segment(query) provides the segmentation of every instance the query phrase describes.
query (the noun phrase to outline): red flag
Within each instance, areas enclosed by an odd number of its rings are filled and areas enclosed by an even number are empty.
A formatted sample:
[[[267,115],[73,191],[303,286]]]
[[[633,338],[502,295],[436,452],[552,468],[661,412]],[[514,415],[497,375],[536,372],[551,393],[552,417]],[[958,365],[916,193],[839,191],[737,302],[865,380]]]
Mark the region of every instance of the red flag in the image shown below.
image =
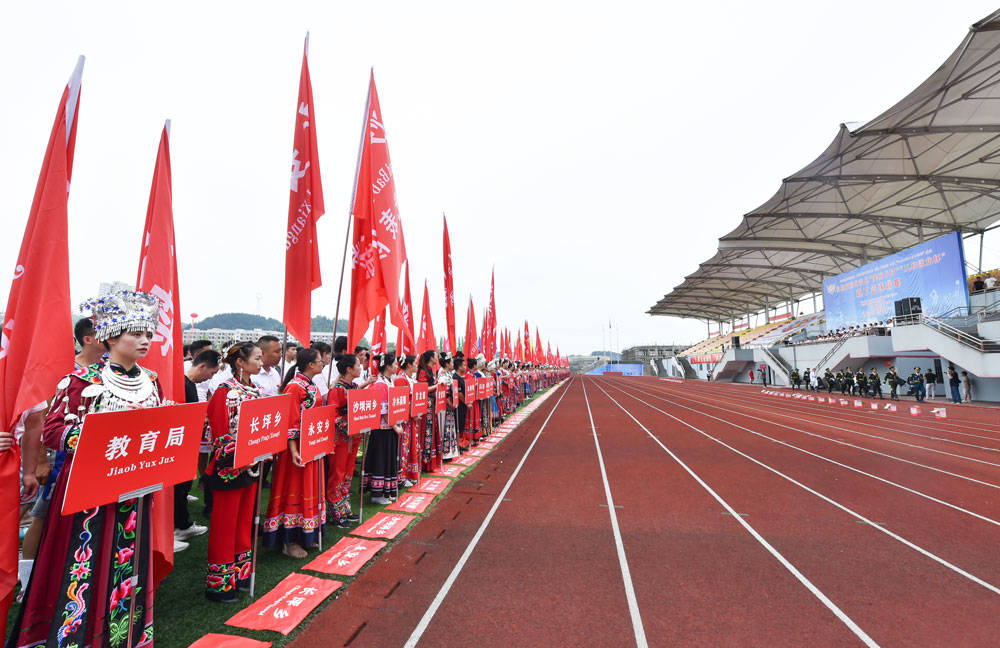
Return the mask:
[[[179,323],[180,309],[175,240],[172,207],[172,179],[169,149],[169,135],[170,123],[168,119],[161,133],[144,228],[136,284],[137,290],[152,293],[159,301],[159,322],[148,353],[143,362],[144,366],[156,372],[166,400],[184,402],[183,344],[181,327]],[[173,489],[162,489],[154,495],[153,516],[154,590],[173,567]]]
[[[477,344],[477,338],[474,309],[472,298],[470,294],[469,304],[467,314],[467,320],[463,351],[466,359],[475,357],[475,351]]]
[[[370,357],[370,367],[372,375],[375,375],[377,368],[377,363],[376,356],[386,352],[386,316],[383,312],[376,316],[374,326]]]
[[[491,360],[488,347],[488,341],[489,311],[487,306],[482,322],[482,327],[478,341],[477,348],[478,348],[478,352],[483,354],[487,361]]]
[[[0,337],[0,430],[12,431],[23,412],[52,396],[59,379],[73,368],[72,328],[69,277],[67,205],[72,169],[84,57],[81,56],[61,98],[42,164],[13,276]],[[16,446],[0,455],[0,481],[6,485],[0,492],[0,633],[6,636],[6,619],[17,580],[19,507],[20,449]]]
[[[533,363],[540,364],[544,363],[544,358],[540,336],[538,328],[536,326],[536,341],[534,351]]]
[[[405,245],[396,199],[394,181],[382,116],[372,71],[365,115],[361,149],[359,157],[352,212],[354,220],[352,261],[351,304],[348,339],[349,347],[353,347],[363,336],[370,322],[388,306],[391,322],[398,327],[404,325],[400,307],[399,288],[401,268],[406,256]]]
[[[518,331],[518,335],[517,342],[515,350],[515,360],[519,362],[524,362],[524,355],[523,351],[522,340],[520,331]]]
[[[491,281],[490,298],[487,311],[488,315],[487,340],[484,344],[485,352],[488,360],[492,360],[496,355],[496,328],[495,295],[495,290],[494,271],[491,269]]]
[[[524,325],[524,335],[523,339],[524,349],[524,362],[531,362],[532,360],[530,349],[530,332],[527,320],[525,320]]]
[[[316,223],[325,212],[321,181],[312,90],[308,66],[308,37],[307,33],[302,62],[293,143],[289,206],[287,223],[283,322],[289,334],[305,346],[311,338],[311,292],[322,285],[321,278]]]
[[[427,284],[425,279],[425,288],[422,309],[420,331],[420,335],[417,352],[421,354],[428,350],[436,350],[436,338],[434,332],[432,321]]]
[[[443,213],[444,226],[443,243],[443,256],[446,311],[446,324],[447,334],[445,351],[451,353],[457,352],[457,346],[455,312],[453,279],[453,275],[450,240],[446,217]]]
[[[406,323],[406,327],[400,327],[397,334],[396,349],[396,354],[412,355],[416,353],[416,342],[414,338],[414,330],[413,313],[409,277],[409,265],[407,261],[405,276],[405,295],[404,300],[401,306],[401,310]]]

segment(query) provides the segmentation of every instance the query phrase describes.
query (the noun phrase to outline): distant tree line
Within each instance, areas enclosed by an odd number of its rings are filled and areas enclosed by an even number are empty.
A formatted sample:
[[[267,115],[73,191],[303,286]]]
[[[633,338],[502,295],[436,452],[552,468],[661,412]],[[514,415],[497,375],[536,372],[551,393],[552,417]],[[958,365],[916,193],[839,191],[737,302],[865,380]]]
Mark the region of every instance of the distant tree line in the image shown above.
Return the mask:
[[[197,322],[197,327],[201,329],[219,328],[224,329],[259,329],[283,332],[285,328],[282,322],[276,319],[253,314],[233,312],[235,313],[221,313],[204,318]],[[314,316],[312,320],[311,329],[317,332],[333,332],[333,319],[325,316]],[[348,320],[341,318],[338,322],[337,333],[347,333]],[[193,328],[191,323],[183,325],[185,329]]]

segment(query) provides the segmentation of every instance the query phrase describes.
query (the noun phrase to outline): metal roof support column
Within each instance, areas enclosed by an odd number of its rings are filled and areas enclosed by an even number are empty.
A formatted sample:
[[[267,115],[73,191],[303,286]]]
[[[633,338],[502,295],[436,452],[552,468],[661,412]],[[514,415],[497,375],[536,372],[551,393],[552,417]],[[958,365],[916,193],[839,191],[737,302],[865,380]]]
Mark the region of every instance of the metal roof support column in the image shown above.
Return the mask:
[[[985,231],[981,231],[980,234],[979,258],[978,267],[978,272],[982,272],[983,267],[982,263],[983,253],[983,243]]]

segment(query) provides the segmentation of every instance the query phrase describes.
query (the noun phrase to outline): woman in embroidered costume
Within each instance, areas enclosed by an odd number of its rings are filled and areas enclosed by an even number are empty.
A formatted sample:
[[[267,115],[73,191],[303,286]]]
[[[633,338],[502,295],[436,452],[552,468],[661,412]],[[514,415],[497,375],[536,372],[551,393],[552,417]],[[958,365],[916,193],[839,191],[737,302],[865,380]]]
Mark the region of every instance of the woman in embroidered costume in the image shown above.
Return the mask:
[[[416,432],[420,440],[422,448],[421,457],[421,464],[424,472],[434,472],[440,469],[442,462],[442,446],[441,427],[437,424],[436,407],[436,378],[434,368],[436,361],[436,355],[434,350],[427,350],[420,355],[418,361],[417,380],[428,385],[428,411],[418,423]]]
[[[408,418],[402,424],[402,432],[400,436],[400,462],[399,479],[404,487],[411,487],[420,477],[420,455],[421,441],[418,436],[419,420],[423,416],[416,418]],[[417,369],[417,357],[412,355],[405,355],[399,362],[399,373],[394,380],[394,385],[408,387],[412,400],[413,386],[417,381],[415,376]]]
[[[444,410],[437,415],[438,423],[441,432],[442,460],[450,460],[459,456],[458,433],[456,414],[456,403],[454,402],[452,386],[454,381],[452,368],[454,362],[448,353],[441,353],[439,363],[440,367],[437,373],[437,382],[446,386],[447,402]]]
[[[375,356],[379,378],[374,384],[382,404],[382,415],[379,428],[372,430],[369,434],[368,446],[365,455],[364,473],[366,490],[370,491],[372,503],[382,505],[389,504],[394,500],[398,487],[398,437],[402,427],[398,424],[390,427],[387,422],[388,404],[388,390],[392,385],[390,377],[396,373],[398,365],[394,354],[386,353]]]
[[[134,587],[136,613],[132,639],[133,646],[151,646],[153,638],[153,570],[152,565],[151,498],[141,498],[61,516],[59,505],[63,500],[79,436],[86,416],[92,412],[112,412],[164,405],[155,374],[135,364],[147,353],[158,322],[158,299],[148,293],[124,291],[89,301],[81,306],[91,310],[97,337],[109,350],[109,361],[77,369],[61,380],[45,422],[44,441],[49,448],[67,453],[55,486],[36,561],[23,604],[7,643],[11,647],[41,646],[125,646],[128,640],[130,604]],[[141,546],[135,547],[138,507],[143,506]]]
[[[360,360],[353,354],[344,354],[337,357],[338,379],[327,394],[327,405],[338,407],[338,416],[335,422],[336,435],[334,452],[328,463],[330,468],[327,478],[326,496],[338,528],[349,528],[360,519],[352,512],[350,502],[350,488],[353,477],[361,435],[354,437],[348,436],[347,413],[347,391],[358,387],[353,381],[361,377],[362,369]]]
[[[306,549],[317,545],[319,528],[325,524],[325,513],[321,509],[319,485],[319,461],[302,462],[299,447],[301,414],[306,410],[319,405],[319,389],[313,382],[313,377],[322,371],[324,364],[317,349],[298,349],[295,366],[290,369],[283,382],[282,393],[293,396],[294,404],[289,422],[288,451],[277,454],[274,462],[270,498],[264,521],[264,541],[267,546],[284,545],[283,552],[294,559],[307,557]]]
[[[260,390],[250,379],[260,372],[262,364],[262,350],[252,342],[240,342],[227,349],[225,360],[233,374],[217,388],[210,399],[207,413],[212,443],[212,449],[205,474],[205,483],[213,492],[213,501],[208,542],[208,561],[205,596],[210,600],[220,602],[237,602],[237,590],[248,590],[252,565],[251,556],[252,548],[253,516],[256,502],[260,463],[244,468],[235,468],[234,463],[240,403],[260,397]]]

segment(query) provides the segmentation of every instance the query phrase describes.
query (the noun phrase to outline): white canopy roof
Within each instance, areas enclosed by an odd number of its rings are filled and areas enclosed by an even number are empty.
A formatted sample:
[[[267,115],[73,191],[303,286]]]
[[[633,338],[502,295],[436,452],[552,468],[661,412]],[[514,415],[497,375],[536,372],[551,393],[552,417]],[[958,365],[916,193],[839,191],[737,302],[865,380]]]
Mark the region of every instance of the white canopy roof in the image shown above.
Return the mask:
[[[720,239],[718,252],[649,310],[649,314],[725,320],[820,291],[823,279],[951,231],[980,235],[1000,220],[1000,14],[999,10],[973,26],[957,50],[927,80],[898,103],[865,125],[852,129],[843,124],[829,147],[814,161],[784,181],[775,196],[745,216],[739,226]]]

